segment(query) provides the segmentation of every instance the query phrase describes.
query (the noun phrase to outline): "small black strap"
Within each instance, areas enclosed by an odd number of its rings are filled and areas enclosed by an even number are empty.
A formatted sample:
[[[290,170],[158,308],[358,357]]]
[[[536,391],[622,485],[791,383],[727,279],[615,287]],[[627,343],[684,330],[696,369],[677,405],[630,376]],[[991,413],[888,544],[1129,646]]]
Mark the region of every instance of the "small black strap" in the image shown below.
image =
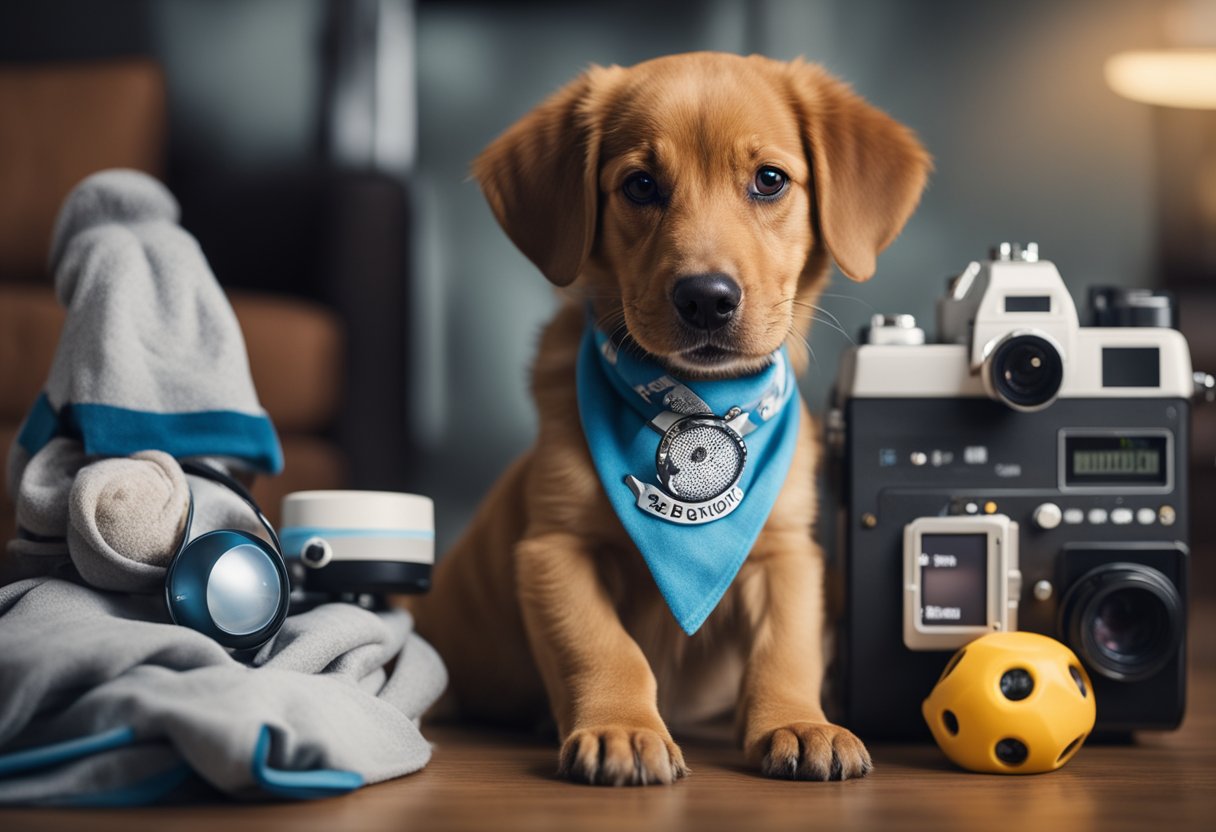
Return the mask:
[[[238,481],[214,466],[194,461],[178,460],[184,473],[212,481],[229,489],[244,501],[253,511],[268,534],[271,542],[279,556],[283,557],[282,546],[273,527],[265,516],[248,490]],[[191,491],[191,495],[185,530],[178,553],[183,549],[188,541],[193,519],[194,507],[193,495]]]

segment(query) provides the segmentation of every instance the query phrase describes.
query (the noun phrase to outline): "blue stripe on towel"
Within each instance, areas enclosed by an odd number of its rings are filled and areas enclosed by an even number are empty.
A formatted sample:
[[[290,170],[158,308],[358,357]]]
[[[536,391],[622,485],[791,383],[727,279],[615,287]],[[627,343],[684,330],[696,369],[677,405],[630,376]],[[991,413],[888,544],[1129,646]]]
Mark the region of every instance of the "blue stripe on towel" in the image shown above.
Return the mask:
[[[270,726],[263,725],[255,746],[252,763],[252,776],[266,792],[275,796],[296,799],[314,799],[336,796],[348,793],[365,785],[363,777],[358,772],[337,769],[289,770],[271,768],[268,764],[272,736]]]
[[[38,770],[70,763],[85,757],[103,753],[134,744],[135,732],[131,726],[119,726],[99,733],[0,755],[0,778],[36,776]],[[113,807],[145,805],[159,801],[192,777],[194,773],[190,766],[183,762],[139,782],[108,791],[89,794],[70,794],[51,797],[38,802],[47,805],[58,805],[82,807]]]
[[[59,431],[58,417],[45,392],[41,392],[21,426],[16,440],[31,457],[52,439]]]
[[[17,441],[32,456],[58,434],[80,438],[86,454],[100,456],[126,456],[142,450],[157,449],[179,458],[197,456],[225,456],[241,459],[263,472],[277,474],[283,469],[283,456],[274,426],[266,415],[223,410],[171,413],[144,411],[93,403],[66,404],[57,414],[44,393],[38,398],[23,424]]]
[[[120,726],[104,732],[0,755],[0,778],[22,775],[33,770],[54,766],[84,757],[132,744],[136,738],[131,726]]]

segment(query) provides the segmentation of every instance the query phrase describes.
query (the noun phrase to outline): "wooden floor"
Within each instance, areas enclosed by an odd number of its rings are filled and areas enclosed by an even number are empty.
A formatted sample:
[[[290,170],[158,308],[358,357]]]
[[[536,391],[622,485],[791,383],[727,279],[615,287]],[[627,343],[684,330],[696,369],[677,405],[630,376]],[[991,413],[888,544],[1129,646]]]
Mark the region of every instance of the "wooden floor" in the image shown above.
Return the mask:
[[[769,781],[743,768],[739,756],[721,731],[681,740],[694,774],[676,786],[614,789],[569,784],[554,778],[555,750],[546,740],[433,725],[424,731],[436,745],[433,761],[423,772],[343,797],[314,803],[258,806],[211,805],[169,809],[94,811],[26,810],[0,812],[0,830],[67,829],[89,832],[291,830],[295,832],[337,832],[341,830],[651,830],[705,832],[709,830],[845,829],[1017,830],[1023,832],[1216,829],[1216,607],[1210,607],[1191,621],[1193,642],[1189,712],[1183,728],[1175,733],[1143,735],[1133,746],[1085,746],[1065,768],[1050,774],[1018,777],[968,774],[951,768],[933,745],[870,745],[877,767],[867,779],[843,783],[801,783]]]

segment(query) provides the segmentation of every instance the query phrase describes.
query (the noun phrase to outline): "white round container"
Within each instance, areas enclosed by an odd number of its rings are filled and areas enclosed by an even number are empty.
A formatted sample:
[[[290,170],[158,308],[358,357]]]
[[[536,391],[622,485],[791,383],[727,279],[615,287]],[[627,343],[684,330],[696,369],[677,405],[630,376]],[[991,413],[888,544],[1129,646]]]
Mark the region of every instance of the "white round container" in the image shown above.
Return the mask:
[[[429,589],[431,568],[434,561],[434,507],[431,498],[413,494],[377,491],[329,490],[294,492],[283,499],[279,533],[286,560],[304,565],[305,590],[342,593],[419,592]]]

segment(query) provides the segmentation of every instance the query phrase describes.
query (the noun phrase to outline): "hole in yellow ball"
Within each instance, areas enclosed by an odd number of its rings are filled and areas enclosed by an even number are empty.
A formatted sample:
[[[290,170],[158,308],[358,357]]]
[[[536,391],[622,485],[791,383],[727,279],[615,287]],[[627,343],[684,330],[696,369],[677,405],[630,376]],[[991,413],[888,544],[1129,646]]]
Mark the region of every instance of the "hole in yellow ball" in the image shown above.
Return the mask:
[[[1034,680],[1030,673],[1023,668],[1012,668],[1004,673],[1000,679],[999,687],[1002,694],[1011,701],[1020,701],[1027,698],[1034,690]]]
[[[1025,762],[1029,755],[1029,750],[1023,742],[1014,738],[1005,738],[997,742],[995,749],[995,754],[998,760],[1007,765],[1015,766]]]
[[[952,736],[957,736],[959,729],[959,724],[956,716],[951,710],[945,710],[942,714],[942,719],[943,725],[947,731]]]
[[[1057,764],[1065,762],[1071,757],[1084,741],[1086,735],[1082,734],[1069,743],[1061,752],[1057,759]]]
[[[1083,697],[1087,697],[1088,695],[1087,687],[1080,669],[1074,666],[1069,666],[1069,672]]]

